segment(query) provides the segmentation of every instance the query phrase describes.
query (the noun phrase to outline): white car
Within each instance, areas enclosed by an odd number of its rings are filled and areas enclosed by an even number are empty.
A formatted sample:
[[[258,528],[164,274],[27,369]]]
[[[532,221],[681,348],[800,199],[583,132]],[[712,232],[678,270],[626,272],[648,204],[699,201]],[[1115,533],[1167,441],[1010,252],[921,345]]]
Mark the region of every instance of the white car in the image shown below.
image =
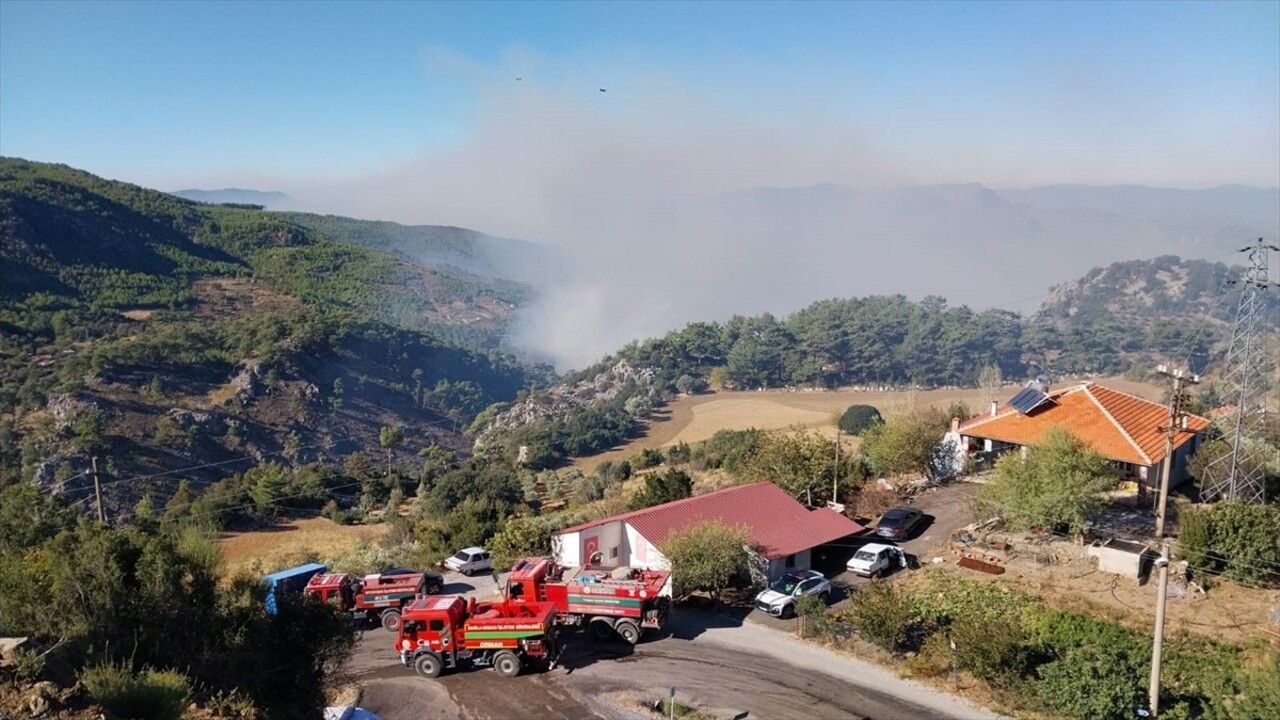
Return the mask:
[[[846,564],[847,570],[861,576],[868,577],[875,576],[879,577],[887,574],[897,567],[906,567],[907,563],[905,554],[899,547],[876,543],[870,543],[860,548]]]
[[[822,573],[811,570],[789,573],[776,581],[756,597],[756,608],[770,615],[783,618],[789,618],[795,616],[795,604],[801,597],[817,595],[825,604],[832,588],[831,584]]]
[[[444,561],[444,566],[448,569],[469,576],[475,573],[492,570],[492,564],[490,553],[481,547],[469,547],[461,550],[457,553]]]

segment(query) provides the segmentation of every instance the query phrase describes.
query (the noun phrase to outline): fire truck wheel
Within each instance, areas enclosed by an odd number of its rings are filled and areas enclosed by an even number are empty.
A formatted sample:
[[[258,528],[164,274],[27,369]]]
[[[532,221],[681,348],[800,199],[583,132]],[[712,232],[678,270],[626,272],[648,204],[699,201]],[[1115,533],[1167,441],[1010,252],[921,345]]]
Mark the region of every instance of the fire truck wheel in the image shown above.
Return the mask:
[[[640,638],[641,632],[638,626],[629,620],[625,620],[617,623],[615,629],[618,635],[626,642],[631,645],[637,644]]]
[[[390,609],[383,612],[381,616],[381,624],[383,628],[393,633],[397,632],[401,623],[401,615],[399,611],[394,609]]]
[[[589,629],[593,639],[599,641],[609,641],[614,635],[614,628],[607,620],[601,619],[591,621]]]
[[[414,668],[419,675],[426,678],[436,678],[441,674],[443,667],[442,659],[433,653],[428,652],[420,655],[414,660]]]
[[[521,672],[521,661],[515,654],[509,651],[503,651],[496,654],[492,665],[499,675],[506,677],[516,677]]]

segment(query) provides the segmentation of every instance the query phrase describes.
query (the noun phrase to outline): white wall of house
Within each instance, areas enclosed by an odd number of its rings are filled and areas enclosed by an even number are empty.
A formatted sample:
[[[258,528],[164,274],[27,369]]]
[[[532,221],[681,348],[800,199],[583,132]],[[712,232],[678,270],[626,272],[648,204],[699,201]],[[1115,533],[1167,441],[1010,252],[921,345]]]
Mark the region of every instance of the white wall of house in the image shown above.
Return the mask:
[[[562,565],[572,567],[588,564],[594,552],[600,553],[602,566],[618,566],[631,564],[632,546],[628,543],[629,527],[621,520],[577,531],[563,533],[557,536],[558,541],[553,544],[558,562]]]
[[[618,563],[629,565],[636,568],[669,569],[670,565],[669,561],[656,546],[629,524],[625,524],[626,545],[628,552],[623,562]]]
[[[574,567],[581,565],[581,555],[580,532],[567,532],[553,537],[553,553],[557,563],[563,566]]]
[[[787,573],[811,569],[811,550],[805,550],[790,556],[779,557],[769,560],[765,570],[767,576],[770,582],[781,577]]]

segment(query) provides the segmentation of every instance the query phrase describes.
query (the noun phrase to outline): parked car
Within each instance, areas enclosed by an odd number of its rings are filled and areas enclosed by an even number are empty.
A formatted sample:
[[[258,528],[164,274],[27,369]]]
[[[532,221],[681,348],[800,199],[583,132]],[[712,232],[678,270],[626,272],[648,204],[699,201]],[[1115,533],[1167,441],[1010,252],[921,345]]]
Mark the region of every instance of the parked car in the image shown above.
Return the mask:
[[[884,513],[877,524],[876,531],[876,536],[899,540],[908,538],[924,518],[923,513],[919,510],[911,508],[893,508]]]
[[[457,553],[444,561],[444,566],[448,569],[470,576],[475,573],[492,570],[492,563],[490,553],[481,547],[469,547],[461,550]]]
[[[902,549],[895,546],[876,543],[870,543],[860,548],[846,564],[847,570],[861,576],[868,577],[874,576],[881,577],[887,574],[897,567],[907,567],[907,558]]]
[[[756,597],[756,609],[776,617],[789,618],[795,616],[795,605],[801,597],[817,595],[825,604],[830,594],[832,587],[830,582],[822,573],[810,570],[787,573]]]
[[[422,572],[426,577],[426,592],[430,595],[436,595],[443,594],[443,590],[445,583],[444,577],[439,573],[429,570],[420,571],[409,568],[391,568],[383,570],[380,574],[384,576],[407,575]]]

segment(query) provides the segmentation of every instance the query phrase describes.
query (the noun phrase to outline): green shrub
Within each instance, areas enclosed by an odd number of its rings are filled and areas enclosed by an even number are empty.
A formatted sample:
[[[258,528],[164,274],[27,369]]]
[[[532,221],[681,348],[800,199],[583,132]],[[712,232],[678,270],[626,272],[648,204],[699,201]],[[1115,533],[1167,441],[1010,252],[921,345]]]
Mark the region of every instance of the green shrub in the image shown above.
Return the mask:
[[[867,429],[884,421],[877,408],[867,405],[855,404],[846,409],[839,419],[839,426],[841,430],[852,435],[859,436]]]
[[[179,720],[191,698],[190,683],[186,676],[175,671],[146,668],[136,673],[124,662],[116,663],[108,662],[84,668],[81,674],[81,680],[95,700],[106,709],[119,716],[140,720]]]
[[[1082,720],[1126,720],[1134,716],[1134,709],[1146,704],[1146,682],[1148,668],[1134,660],[1124,649],[1101,644],[1072,648],[1058,659],[1040,667],[1039,671],[1040,681],[1037,686],[1041,702],[1046,711],[1056,715]]]
[[[1031,661],[1031,649],[1027,642],[1026,634],[1016,619],[1006,615],[994,620],[969,615],[956,618],[950,627],[950,640],[956,644],[955,657],[958,666],[969,671],[975,676],[998,687],[1009,687],[1020,681]]]
[[[823,635],[827,630],[830,623],[827,617],[827,606],[823,599],[814,595],[809,595],[801,598],[796,602],[795,609],[797,616],[801,618],[801,626],[804,637],[811,637]]]
[[[1280,511],[1280,507],[1239,502],[1222,502],[1200,511],[1184,513],[1180,521],[1180,545],[1182,553],[1191,566],[1202,573],[1221,573],[1226,578],[1246,584],[1276,585],[1280,580]]]
[[[916,616],[904,594],[893,585],[886,583],[875,583],[853,594],[846,608],[846,617],[863,638],[890,651],[899,651],[907,638],[910,627]]]

